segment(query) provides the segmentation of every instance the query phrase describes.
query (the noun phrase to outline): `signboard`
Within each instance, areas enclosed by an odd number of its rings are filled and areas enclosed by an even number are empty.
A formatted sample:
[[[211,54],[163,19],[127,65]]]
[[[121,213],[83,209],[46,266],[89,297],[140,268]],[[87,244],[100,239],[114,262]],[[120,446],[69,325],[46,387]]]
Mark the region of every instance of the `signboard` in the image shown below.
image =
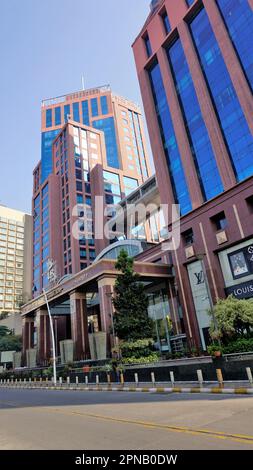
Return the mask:
[[[253,298],[253,281],[249,281],[247,282],[246,282],[226,288],[226,294],[228,295],[232,294],[235,298],[240,299],[244,299]]]
[[[205,332],[210,326],[210,322],[211,318],[208,313],[211,308],[210,297],[206,280],[205,271],[203,265],[201,261],[197,261],[188,265],[187,267],[190,284],[197,318],[200,334],[203,349],[206,349]]]
[[[228,254],[228,257],[233,278],[234,279],[242,278],[251,274],[253,274],[253,245],[251,244],[247,246],[232,252]]]

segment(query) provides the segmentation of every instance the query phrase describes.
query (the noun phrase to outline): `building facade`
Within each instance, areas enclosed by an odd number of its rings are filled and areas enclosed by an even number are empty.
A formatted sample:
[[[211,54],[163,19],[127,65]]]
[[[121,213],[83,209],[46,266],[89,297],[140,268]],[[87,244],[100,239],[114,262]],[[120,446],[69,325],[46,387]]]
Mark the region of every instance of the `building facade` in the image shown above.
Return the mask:
[[[185,328],[190,344],[206,349],[209,339],[210,316],[207,312],[211,309],[217,298],[233,293],[239,298],[253,298],[252,242],[253,238],[252,202],[253,192],[252,182],[253,168],[253,52],[248,48],[253,32],[253,1],[213,0],[178,1],[162,0],[151,2],[151,11],[143,28],[133,44],[133,48],[155,163],[157,181],[162,204],[180,204],[181,216],[181,239],[180,248],[171,253],[176,276],[175,283],[183,313]],[[152,252],[140,255],[143,260],[158,258],[156,253],[152,256]]]
[[[135,104],[113,94],[108,86],[66,95],[59,98],[43,101],[42,106],[42,147],[41,160],[34,171],[33,208],[34,220],[33,286],[34,296],[38,295],[48,284],[47,274],[48,268],[48,260],[53,259],[56,264],[59,277],[78,272],[93,262],[96,256],[109,242],[105,239],[95,240],[94,216],[92,209],[97,194],[103,198],[105,206],[117,203],[146,180],[150,175],[150,170],[145,141],[142,119],[140,110]],[[90,205],[90,235],[84,234],[83,224],[80,220],[80,237],[77,241],[72,233],[73,225],[83,212],[81,205]]]
[[[0,314],[12,314],[20,312],[20,306],[31,299],[32,247],[32,216],[16,210],[0,205]]]

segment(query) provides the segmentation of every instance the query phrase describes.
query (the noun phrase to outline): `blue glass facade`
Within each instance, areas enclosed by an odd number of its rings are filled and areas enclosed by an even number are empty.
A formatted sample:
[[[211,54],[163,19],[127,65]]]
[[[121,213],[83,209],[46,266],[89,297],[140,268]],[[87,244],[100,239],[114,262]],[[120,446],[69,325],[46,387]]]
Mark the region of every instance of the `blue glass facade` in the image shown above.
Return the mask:
[[[181,214],[183,215],[189,212],[192,208],[190,197],[184,172],[172,121],[163,82],[159,65],[157,62],[149,71],[150,81],[152,89],[156,110],[158,120],[165,153],[166,157],[173,190],[176,203],[179,203],[181,207]]]
[[[41,155],[41,183],[43,183],[46,179],[52,172],[52,143],[60,131],[62,129],[57,129],[59,130],[55,130],[44,132],[42,134]]]
[[[54,111],[55,111],[55,126],[60,125],[61,125],[61,107],[56,107]]]
[[[251,134],[233,85],[211,26],[206,11],[203,9],[195,18],[190,25],[193,39],[202,67],[216,111],[230,155],[237,180],[240,181],[253,174],[253,138]]]
[[[75,102],[77,103],[73,103],[73,120],[77,122],[80,122],[80,115],[79,106],[79,102]]]
[[[108,107],[107,96],[103,96],[100,98],[101,112],[103,115],[108,114]]]
[[[149,36],[146,36],[144,39],[146,50],[148,58],[149,57],[152,55],[152,49],[150,41]]]
[[[82,114],[83,124],[89,126],[90,126],[89,111],[88,100],[84,100],[86,101],[82,101]]]
[[[46,126],[47,128],[52,127],[52,109],[47,109],[46,112]]]
[[[91,105],[92,115],[93,117],[98,116],[98,102],[97,98],[92,98],[91,101]]]
[[[253,39],[253,12],[247,0],[217,0],[217,4],[219,8],[231,39],[238,55],[246,76],[251,87],[253,90],[253,48],[249,46],[249,38]]]
[[[162,16],[162,18],[166,34],[167,34],[171,31],[171,27],[170,22],[166,11]]]
[[[217,195],[223,191],[223,187],[215,158],[204,121],[201,112],[199,104],[190,72],[180,40],[178,39],[167,51],[168,58],[170,63],[178,97],[184,119],[185,125],[191,148],[193,157],[204,199],[207,200]]]
[[[187,6],[191,6],[194,2],[196,0],[186,0]]]
[[[64,121],[66,124],[67,120],[67,119],[70,114],[70,105],[64,105]]]
[[[107,163],[110,167],[119,169],[119,165],[118,150],[116,136],[115,125],[113,116],[108,118],[93,121],[92,125],[97,129],[104,131],[107,156]]]

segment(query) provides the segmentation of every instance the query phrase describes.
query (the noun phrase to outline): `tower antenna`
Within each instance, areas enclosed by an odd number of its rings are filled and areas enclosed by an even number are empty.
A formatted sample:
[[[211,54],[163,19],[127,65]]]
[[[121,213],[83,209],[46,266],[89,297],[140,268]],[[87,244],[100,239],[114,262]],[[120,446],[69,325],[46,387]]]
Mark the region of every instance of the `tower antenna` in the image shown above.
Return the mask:
[[[84,79],[84,75],[81,76],[82,86],[82,90],[84,91],[85,90]]]

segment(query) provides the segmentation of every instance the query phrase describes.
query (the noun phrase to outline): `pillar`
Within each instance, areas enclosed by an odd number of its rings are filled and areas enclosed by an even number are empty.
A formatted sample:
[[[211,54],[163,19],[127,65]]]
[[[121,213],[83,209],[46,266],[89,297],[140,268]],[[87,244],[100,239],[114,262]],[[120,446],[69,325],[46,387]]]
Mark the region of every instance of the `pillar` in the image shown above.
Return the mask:
[[[74,291],[70,293],[70,301],[71,323],[71,331],[72,339],[74,342],[74,360],[85,360],[90,358],[89,342],[88,337],[88,321],[86,299],[86,294]]]
[[[50,329],[50,325],[49,318],[47,310],[41,309],[36,310],[36,321],[37,343],[37,361],[39,365],[47,365],[49,360],[51,356],[51,346]]]
[[[101,327],[102,331],[107,333],[107,351],[108,357],[111,353],[111,349],[116,343],[116,336],[114,330],[114,326],[113,319],[114,309],[112,299],[115,282],[115,278],[111,277],[102,277],[98,279],[98,286],[100,305],[100,315]]]
[[[22,360],[24,364],[26,361],[26,350],[34,347],[34,318],[32,317],[23,317],[22,320]]]

